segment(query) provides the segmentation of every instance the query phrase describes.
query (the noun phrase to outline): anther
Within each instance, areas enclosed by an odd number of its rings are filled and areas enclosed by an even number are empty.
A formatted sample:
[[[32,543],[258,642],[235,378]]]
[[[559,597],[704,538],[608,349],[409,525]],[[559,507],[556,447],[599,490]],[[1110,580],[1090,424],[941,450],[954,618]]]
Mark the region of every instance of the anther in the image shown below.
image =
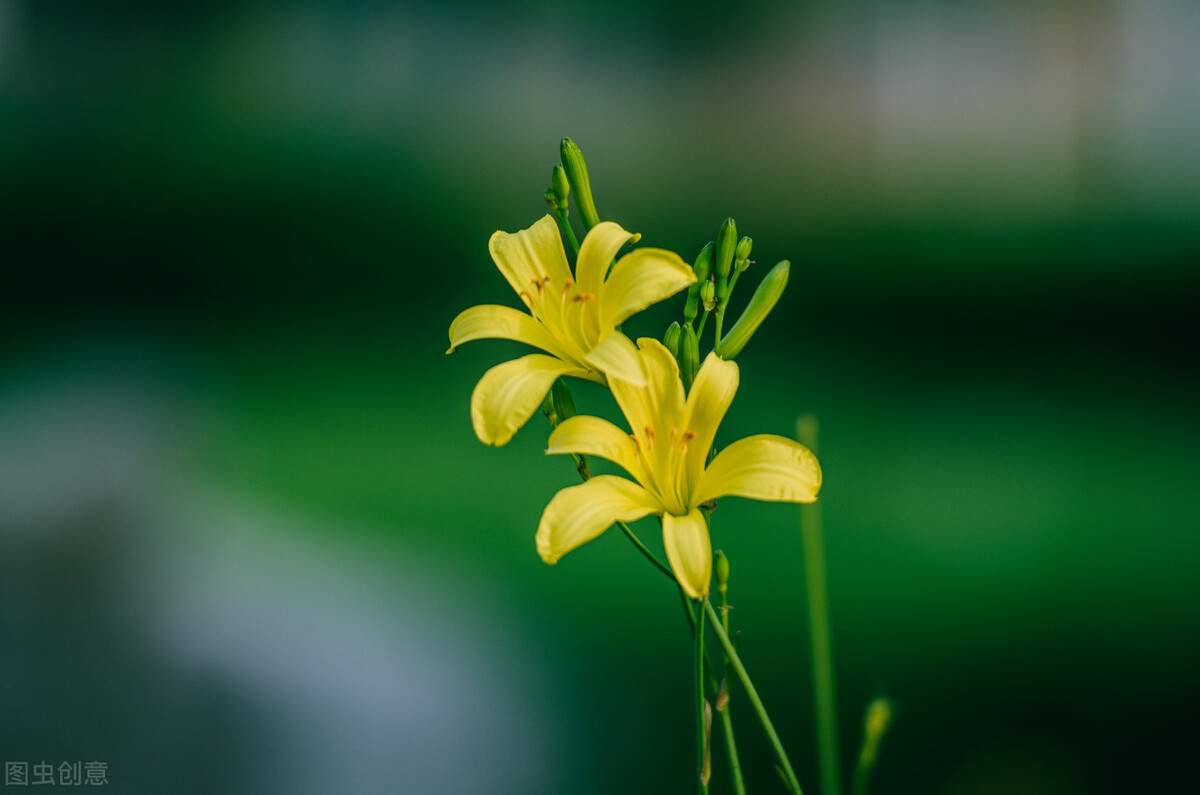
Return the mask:
[[[578,293],[570,299],[574,302],[583,302],[587,301],[594,300],[595,296],[591,293]]]
[[[645,426],[644,431],[649,443],[653,445],[655,441],[655,431],[649,426]]]
[[[686,450],[689,442],[696,437],[696,433],[691,430],[686,430],[683,434],[680,440],[680,446]]]
[[[519,297],[523,299],[528,305],[531,311],[535,308],[535,304],[534,300],[532,296],[529,292],[523,290],[519,292]]]

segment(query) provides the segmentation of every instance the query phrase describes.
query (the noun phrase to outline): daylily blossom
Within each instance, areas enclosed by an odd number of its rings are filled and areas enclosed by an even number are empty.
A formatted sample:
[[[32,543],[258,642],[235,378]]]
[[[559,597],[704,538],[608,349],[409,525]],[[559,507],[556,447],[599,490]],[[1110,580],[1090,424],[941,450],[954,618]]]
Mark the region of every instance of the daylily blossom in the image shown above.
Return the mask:
[[[547,452],[591,454],[618,463],[634,480],[612,475],[595,476],[583,484],[561,489],[544,510],[536,536],[538,553],[550,565],[567,552],[598,536],[616,521],[632,521],[652,514],[661,516],[664,545],[671,568],[686,593],[696,599],[708,593],[713,561],[707,518],[700,508],[723,496],[802,503],[815,501],[822,479],[816,456],[795,441],[776,435],[753,435],[726,446],[705,466],[715,433],[738,388],[739,366],[709,353],[685,399],[677,361],[659,341],[643,337],[638,342],[644,384],[640,386],[615,376],[608,385],[631,427],[630,435],[604,419],[580,415],[564,421],[550,436]]]
[[[580,246],[575,274],[571,272],[555,220],[548,214],[529,228],[516,233],[495,232],[488,245],[495,264],[528,309],[527,313],[503,305],[481,305],[466,309],[450,326],[450,352],[463,343],[480,338],[503,338],[527,343],[546,352],[531,354],[493,367],[479,380],[471,399],[471,416],[479,440],[497,446],[507,443],[541,403],[556,378],[569,375],[607,384],[607,375],[620,374],[633,384],[641,381],[636,348],[616,327],[635,313],[688,287],[697,277],[676,253],[656,248],[637,248],[609,267],[620,248],[641,236],[629,233],[613,222],[601,222],[591,229]]]

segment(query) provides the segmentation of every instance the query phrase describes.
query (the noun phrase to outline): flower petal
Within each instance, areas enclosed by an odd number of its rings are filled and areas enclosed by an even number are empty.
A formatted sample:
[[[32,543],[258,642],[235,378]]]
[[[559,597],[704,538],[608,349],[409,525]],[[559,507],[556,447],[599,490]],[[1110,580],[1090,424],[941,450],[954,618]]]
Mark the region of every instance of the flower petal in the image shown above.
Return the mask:
[[[645,385],[645,378],[636,346],[622,332],[612,331],[589,352],[585,360],[586,364],[608,376],[614,377],[638,386]]]
[[[786,437],[771,435],[756,435],[734,442],[720,452],[704,472],[693,496],[694,503],[699,504],[724,496],[739,496],[758,500],[807,503],[815,501],[821,484],[822,476],[818,461],[809,449]]]
[[[616,263],[598,295],[601,329],[614,328],[631,315],[678,292],[696,281],[695,273],[676,253],[654,248],[639,248],[623,257]]]
[[[567,552],[597,537],[618,520],[630,522],[661,510],[646,491],[636,484],[620,477],[601,474],[582,484],[562,489],[553,497],[543,513],[536,535],[538,553],[547,564],[554,564]]]
[[[449,334],[451,346],[447,353],[451,353],[460,345],[473,340],[488,338],[510,339],[532,345],[560,358],[566,358],[565,354],[544,326],[530,315],[509,307],[497,305],[480,305],[469,308],[458,315],[451,324]]]
[[[499,231],[493,234],[489,242],[489,250],[496,265],[510,285],[519,296],[524,292],[529,297],[526,303],[530,303],[538,285],[548,276],[554,284],[563,285],[570,277],[570,272],[558,227],[553,217],[548,214],[527,229],[514,233]]]
[[[579,415],[570,418],[561,423],[550,436],[546,453],[551,454],[576,453],[597,456],[618,464],[637,480],[644,483],[643,467],[638,457],[637,445],[630,436],[608,421],[591,416]]]
[[[603,221],[589,231],[581,244],[576,266],[576,282],[580,291],[596,295],[600,294],[604,279],[610,265],[621,247],[631,240],[637,240],[640,236],[626,231],[616,223],[609,221]]]
[[[542,354],[529,354],[521,358],[500,364],[487,371],[476,386],[471,398],[471,415],[476,434],[485,444],[500,446],[506,444],[540,405],[555,379],[563,375],[574,375],[595,380],[595,375],[554,357]]]
[[[666,513],[663,517],[663,540],[669,563],[684,591],[692,598],[700,598],[709,592],[712,567],[712,550],[707,522],[699,509],[693,509],[685,516],[681,517]]]
[[[694,491],[699,481],[717,430],[736,393],[739,382],[739,370],[736,363],[723,360],[711,352],[702,365],[688,394],[682,422],[682,426],[694,433],[695,437],[689,442],[684,467],[688,493]],[[693,499],[690,504],[696,505],[705,501]]]

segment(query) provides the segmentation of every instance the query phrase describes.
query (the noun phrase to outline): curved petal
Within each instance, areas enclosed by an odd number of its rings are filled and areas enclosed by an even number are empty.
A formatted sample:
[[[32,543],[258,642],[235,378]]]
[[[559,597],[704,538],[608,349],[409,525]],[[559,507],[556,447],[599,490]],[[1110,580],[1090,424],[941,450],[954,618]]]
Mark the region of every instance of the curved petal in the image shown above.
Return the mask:
[[[678,292],[696,281],[696,276],[690,267],[674,252],[653,248],[639,248],[618,260],[598,294],[601,328],[614,328],[631,315]]]
[[[501,446],[506,444],[539,406],[556,378],[567,374],[589,377],[589,373],[580,370],[574,365],[544,354],[529,354],[521,358],[500,364],[487,371],[475,387],[471,401],[471,412],[474,428],[478,438],[486,444]]]
[[[684,591],[692,598],[700,598],[709,592],[712,567],[712,550],[707,522],[699,509],[693,509],[686,516],[680,517],[668,513],[663,515],[663,540],[669,563]]]
[[[562,489],[554,496],[544,511],[536,535],[538,553],[547,564],[554,564],[567,552],[597,537],[618,520],[629,522],[662,510],[646,491],[631,481],[616,476],[600,475],[582,484]]]
[[[758,500],[807,503],[815,501],[821,484],[822,476],[818,461],[809,449],[786,437],[771,435],[756,435],[734,442],[720,452],[704,472],[693,497],[694,503],[699,504],[724,496],[739,496]]]
[[[528,304],[545,278],[549,276],[555,284],[562,285],[570,278],[570,272],[558,227],[553,217],[548,214],[528,228],[515,233],[496,231],[489,241],[489,250],[496,265],[510,285],[519,296],[524,292],[529,297]]]
[[[567,357],[544,326],[530,315],[509,307],[498,305],[479,305],[464,310],[452,322],[449,332],[451,346],[447,353],[451,353],[460,345],[473,340],[488,338],[510,339],[532,345],[560,358]]]
[[[640,235],[630,233],[612,221],[603,221],[589,231],[581,244],[576,266],[576,281],[580,291],[598,296],[609,267],[621,247],[631,240],[636,241]]]
[[[598,371],[638,386],[645,385],[645,378],[640,361],[637,348],[629,338],[620,332],[612,331],[586,355],[585,363]]]
[[[682,425],[696,435],[689,443],[684,466],[688,492],[694,491],[699,481],[717,430],[736,393],[739,382],[739,370],[736,363],[719,358],[715,353],[710,353],[699,370],[687,398]],[[695,505],[705,501],[693,499],[690,504]]]
[[[632,438],[610,422],[593,416],[579,415],[570,418],[561,423],[550,436],[546,453],[551,454],[576,453],[597,456],[618,464],[637,480],[644,483],[643,468],[638,456],[638,447]]]

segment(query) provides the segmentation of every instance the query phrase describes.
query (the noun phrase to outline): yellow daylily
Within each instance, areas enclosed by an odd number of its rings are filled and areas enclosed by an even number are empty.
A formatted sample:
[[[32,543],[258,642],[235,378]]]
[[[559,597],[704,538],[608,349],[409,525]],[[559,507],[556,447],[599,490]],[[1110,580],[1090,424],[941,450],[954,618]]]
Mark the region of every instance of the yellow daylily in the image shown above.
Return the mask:
[[[697,277],[676,253],[656,248],[637,248],[609,267],[622,245],[640,238],[612,222],[601,222],[591,229],[580,246],[575,275],[571,272],[554,217],[547,215],[527,229],[515,233],[495,232],[488,245],[495,264],[528,309],[528,314],[506,306],[486,305],[471,307],[457,316],[450,326],[450,352],[463,343],[481,338],[503,338],[527,343],[546,352],[530,354],[491,368],[479,381],[472,395],[470,414],[479,440],[497,446],[507,443],[541,403],[556,378],[568,375],[607,384],[607,374],[619,374],[635,384],[641,379],[636,347],[615,328],[631,315],[688,287]]]
[[[718,426],[737,391],[739,366],[709,353],[685,399],[677,361],[659,341],[643,337],[638,342],[644,384],[640,386],[617,377],[610,379],[611,389],[633,432],[628,434],[606,420],[582,415],[565,420],[549,437],[548,454],[577,453],[598,456],[619,464],[634,480],[604,474],[558,492],[545,509],[536,536],[538,552],[545,562],[553,564],[565,553],[596,537],[617,521],[632,521],[652,514],[661,516],[667,560],[688,596],[699,598],[708,592],[713,563],[707,520],[700,507],[722,496],[738,496],[767,501],[814,502],[821,483],[821,471],[813,453],[797,442],[776,435],[756,435],[731,443],[705,465]]]

